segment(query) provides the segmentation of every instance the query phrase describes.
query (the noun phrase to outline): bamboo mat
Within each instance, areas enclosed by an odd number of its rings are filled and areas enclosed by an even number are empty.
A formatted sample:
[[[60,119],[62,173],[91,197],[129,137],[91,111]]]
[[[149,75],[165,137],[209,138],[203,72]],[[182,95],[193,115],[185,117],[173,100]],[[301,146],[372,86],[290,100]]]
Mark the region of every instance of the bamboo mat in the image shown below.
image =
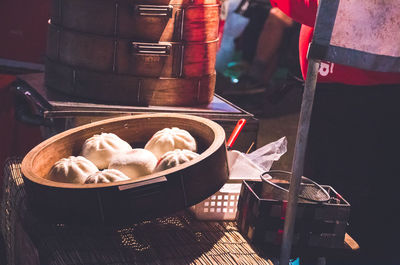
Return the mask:
[[[197,220],[187,211],[127,226],[101,226],[74,227],[62,224],[54,225],[41,224],[28,211],[24,202],[25,194],[22,176],[20,170],[20,159],[14,158],[7,161],[4,171],[4,179],[3,196],[1,206],[1,230],[6,241],[8,264],[14,264],[20,255],[24,253],[25,249],[18,249],[15,236],[17,222],[23,223],[23,228],[35,249],[32,253],[37,253],[37,264],[49,264],[53,265],[70,264],[100,265],[105,264],[214,264],[273,264],[270,260],[260,257],[239,232],[235,222],[207,222]],[[23,222],[18,219],[22,216]]]

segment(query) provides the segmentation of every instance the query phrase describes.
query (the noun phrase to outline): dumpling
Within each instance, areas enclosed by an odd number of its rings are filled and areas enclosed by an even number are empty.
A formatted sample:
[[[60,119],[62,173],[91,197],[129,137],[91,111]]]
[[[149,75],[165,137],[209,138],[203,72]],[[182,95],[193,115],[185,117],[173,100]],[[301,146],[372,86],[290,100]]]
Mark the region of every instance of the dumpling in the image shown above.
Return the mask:
[[[145,149],[150,151],[159,159],[164,154],[169,151],[172,151],[176,149],[186,149],[195,152],[197,151],[197,147],[195,139],[191,135],[188,131],[174,127],[172,128],[165,128],[155,133],[145,146]]]
[[[164,154],[159,160],[155,170],[157,172],[171,168],[183,163],[187,162],[199,156],[200,155],[196,153],[189,150],[187,150],[175,149],[174,151],[170,151]]]
[[[121,181],[130,179],[130,178],[120,171],[115,169],[106,169],[92,174],[86,179],[85,184],[98,183],[107,183]]]
[[[157,163],[157,159],[152,152],[140,148],[136,148],[124,153],[119,153],[113,156],[111,160],[109,165],[109,169],[116,169],[122,172],[130,178],[138,178],[138,177],[150,174],[154,171]]]
[[[73,183],[83,184],[89,175],[94,173],[98,171],[98,168],[90,161],[84,157],[80,156],[75,157],[71,156],[67,158],[63,158],[55,163],[51,169],[47,177],[50,180],[58,182]]]
[[[114,154],[122,152],[127,152],[133,148],[125,141],[120,138],[116,135],[112,133],[102,133],[99,135],[97,134],[86,140],[82,148],[82,155],[91,161],[100,169],[104,169],[108,167],[111,158]]]

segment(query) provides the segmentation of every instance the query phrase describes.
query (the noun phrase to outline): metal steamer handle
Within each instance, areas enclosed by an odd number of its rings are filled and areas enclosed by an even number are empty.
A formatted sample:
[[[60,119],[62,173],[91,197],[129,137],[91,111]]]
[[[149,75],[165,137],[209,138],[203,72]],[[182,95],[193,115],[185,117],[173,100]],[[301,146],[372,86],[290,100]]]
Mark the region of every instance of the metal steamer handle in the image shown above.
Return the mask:
[[[132,42],[131,45],[132,45],[132,49],[135,54],[142,55],[165,56],[167,56],[170,54],[172,46],[170,43],[154,43],[136,42]]]
[[[122,185],[118,186],[118,191],[123,192],[127,192],[128,190],[130,194],[136,198],[143,197],[151,196],[157,193],[161,193],[161,188],[167,183],[167,179],[165,176],[161,176],[159,177],[158,177],[134,183]]]
[[[172,47],[171,43],[162,43],[140,42],[131,42],[133,53],[139,55],[165,56],[170,55]],[[135,15],[139,16],[148,17],[164,17],[169,19],[172,18],[173,10],[173,5],[134,5],[134,11]]]
[[[324,200],[317,200],[306,197],[299,195],[297,196],[300,198],[308,201],[320,203],[326,202],[330,200],[331,198],[328,192],[320,185],[314,181],[306,177],[302,176],[301,179],[304,180],[309,183],[302,183],[305,184],[310,184],[314,185],[326,195],[326,199]],[[272,185],[276,188],[289,193],[289,190],[286,189],[282,187],[277,184],[273,183],[266,178],[265,179],[264,175],[278,173],[284,174],[291,175],[292,173],[288,171],[278,170],[270,170],[263,173],[262,173],[260,177],[263,182],[267,182],[271,185]],[[289,178],[288,184],[290,185],[290,180]]]
[[[172,16],[173,6],[171,5],[135,5],[134,10],[135,10],[135,14],[141,16],[154,16],[171,18]]]

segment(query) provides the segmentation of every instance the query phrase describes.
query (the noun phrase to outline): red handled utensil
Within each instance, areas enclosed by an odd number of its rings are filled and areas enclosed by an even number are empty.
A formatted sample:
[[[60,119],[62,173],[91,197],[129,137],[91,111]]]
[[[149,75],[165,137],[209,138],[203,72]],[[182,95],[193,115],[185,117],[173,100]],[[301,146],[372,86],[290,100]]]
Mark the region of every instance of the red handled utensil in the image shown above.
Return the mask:
[[[240,119],[237,123],[227,142],[227,149],[229,150],[231,149],[239,134],[244,126],[246,122],[246,119]]]

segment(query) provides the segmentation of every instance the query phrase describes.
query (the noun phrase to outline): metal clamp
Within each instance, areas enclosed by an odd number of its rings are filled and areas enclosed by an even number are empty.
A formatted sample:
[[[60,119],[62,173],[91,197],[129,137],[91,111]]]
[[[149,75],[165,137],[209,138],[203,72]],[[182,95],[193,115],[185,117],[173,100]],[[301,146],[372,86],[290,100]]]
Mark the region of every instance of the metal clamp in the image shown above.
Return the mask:
[[[135,11],[136,15],[143,16],[164,16],[170,18],[172,17],[173,6],[171,5],[135,5]]]
[[[52,109],[52,107],[49,102],[45,99],[26,82],[22,80],[18,80],[14,82],[12,87],[15,95],[14,99],[15,103],[15,113],[16,119],[22,122],[30,125],[39,126],[51,127],[53,125],[51,120],[44,117],[45,112]]]
[[[171,49],[172,45],[168,43],[167,44],[149,43],[136,42],[132,42],[132,48],[134,53],[141,55],[153,55],[166,56],[170,54]]]

